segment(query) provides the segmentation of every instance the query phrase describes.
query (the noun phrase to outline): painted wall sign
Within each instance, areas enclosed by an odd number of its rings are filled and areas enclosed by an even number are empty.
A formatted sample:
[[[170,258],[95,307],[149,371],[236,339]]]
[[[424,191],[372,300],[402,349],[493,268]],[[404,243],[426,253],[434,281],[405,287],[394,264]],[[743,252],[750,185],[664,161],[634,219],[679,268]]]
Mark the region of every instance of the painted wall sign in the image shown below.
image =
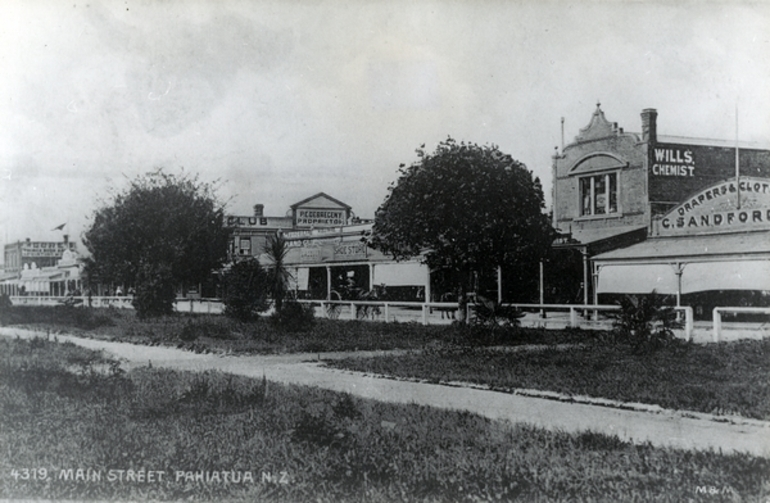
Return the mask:
[[[30,242],[22,245],[21,252],[22,257],[43,257],[60,258],[65,250],[74,248],[74,244],[72,244],[61,242]]]
[[[658,143],[650,146],[648,164],[648,186],[650,202],[682,203],[691,195],[735,176],[735,147],[725,147],[664,143]],[[770,177],[770,150],[740,148],[739,153],[740,175],[747,177]]]
[[[300,248],[300,261],[303,263],[307,263],[320,262],[322,257],[322,251],[320,247],[314,248]]]
[[[655,223],[655,233],[659,235],[681,235],[704,234],[765,229],[770,229],[770,179],[742,177],[737,183],[733,180],[724,181],[703,190],[689,198],[664,216]],[[739,208],[737,202],[739,192],[741,204]]]
[[[651,167],[652,176],[694,176],[695,168],[695,159],[692,149],[654,147],[653,150],[653,156],[654,162]]]

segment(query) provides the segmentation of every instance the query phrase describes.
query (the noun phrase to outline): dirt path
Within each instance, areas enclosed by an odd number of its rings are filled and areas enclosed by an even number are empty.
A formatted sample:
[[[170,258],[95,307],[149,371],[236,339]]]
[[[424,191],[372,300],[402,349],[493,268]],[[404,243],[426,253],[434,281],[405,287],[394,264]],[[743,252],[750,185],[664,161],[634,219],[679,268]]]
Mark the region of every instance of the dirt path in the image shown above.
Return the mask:
[[[553,430],[576,432],[589,430],[613,435],[638,443],[650,442],[654,445],[690,449],[713,449],[728,452],[743,452],[770,458],[770,422],[747,420],[734,424],[708,419],[706,415],[691,418],[685,413],[669,411],[648,412],[547,399],[455,386],[449,386],[388,379],[324,367],[318,354],[305,354],[266,356],[225,356],[193,353],[178,349],[155,346],[144,346],[59,335],[58,340],[69,341],[87,348],[102,350],[127,361],[130,367],[147,365],[151,362],[153,366],[198,371],[215,369],[236,374],[260,378],[264,375],[271,381],[319,387],[391,403],[413,403],[440,408],[471,411],[492,419],[526,423]],[[41,334],[26,330],[2,327],[0,335],[30,337]],[[320,358],[339,357],[345,354],[326,355],[322,353]]]

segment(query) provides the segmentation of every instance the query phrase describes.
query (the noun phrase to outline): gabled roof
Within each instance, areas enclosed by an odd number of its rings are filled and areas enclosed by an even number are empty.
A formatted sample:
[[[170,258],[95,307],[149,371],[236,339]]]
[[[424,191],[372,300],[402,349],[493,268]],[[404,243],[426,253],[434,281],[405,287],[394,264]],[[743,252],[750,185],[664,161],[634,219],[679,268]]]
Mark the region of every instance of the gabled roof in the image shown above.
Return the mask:
[[[350,210],[352,207],[334,198],[323,192],[320,192],[316,194],[294,204],[289,207],[293,210],[315,199],[321,198],[325,198],[346,209]]]

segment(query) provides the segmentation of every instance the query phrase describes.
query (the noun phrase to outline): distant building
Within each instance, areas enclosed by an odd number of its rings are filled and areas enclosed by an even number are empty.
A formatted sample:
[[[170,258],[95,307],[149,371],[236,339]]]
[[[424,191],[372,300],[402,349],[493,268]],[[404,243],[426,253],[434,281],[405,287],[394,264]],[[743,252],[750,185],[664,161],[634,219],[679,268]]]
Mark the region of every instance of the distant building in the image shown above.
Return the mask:
[[[26,266],[30,267],[34,264],[38,268],[53,266],[62,258],[64,251],[68,250],[76,251],[76,246],[74,242],[69,242],[68,238],[65,234],[63,241],[54,242],[46,241],[32,241],[28,239],[5,245],[4,254],[4,263],[5,273],[18,273]]]
[[[351,222],[352,212],[350,206],[320,191],[316,194],[290,206],[289,212],[284,216],[264,216],[264,204],[255,204],[253,215],[245,216],[227,216],[226,223],[231,232],[231,237],[228,256],[230,260],[236,260],[240,257],[259,256],[264,250],[264,246],[268,235],[301,229],[319,229],[343,226]]]
[[[227,216],[227,223],[231,230],[230,260],[248,256],[258,257],[263,264],[268,265],[270,261],[263,255],[265,241],[269,235],[280,232],[287,241],[289,250],[286,257],[286,265],[292,276],[291,289],[302,299],[350,299],[372,291],[376,287],[387,291],[390,296],[402,300],[424,300],[430,293],[430,277],[427,266],[416,260],[396,263],[391,257],[369,247],[366,242],[373,225],[370,221],[362,221],[354,215],[351,206],[323,192],[319,192],[290,206],[285,217],[264,217],[262,205],[256,205],[254,216]]]
[[[29,240],[5,245],[5,260],[12,265],[10,269],[6,269],[0,281],[0,294],[15,295],[59,296],[74,293],[82,291],[82,263],[76,249],[75,243],[68,242],[66,235],[63,242],[33,242]]]
[[[226,217],[226,225],[230,231],[231,238],[229,243],[228,256],[229,261],[244,257],[256,257],[262,253],[266,240],[269,235],[291,229],[293,225],[293,220],[291,216],[264,216],[264,204],[255,204],[253,215],[241,216],[232,215]]]

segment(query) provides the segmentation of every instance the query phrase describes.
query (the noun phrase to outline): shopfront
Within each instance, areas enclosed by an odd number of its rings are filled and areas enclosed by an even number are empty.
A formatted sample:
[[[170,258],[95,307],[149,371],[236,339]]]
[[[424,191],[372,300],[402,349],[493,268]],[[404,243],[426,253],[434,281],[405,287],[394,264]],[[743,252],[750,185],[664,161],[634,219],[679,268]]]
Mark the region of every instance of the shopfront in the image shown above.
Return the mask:
[[[714,306],[770,306],[770,179],[742,177],[736,180],[725,180],[704,188],[653,221],[649,238],[644,243],[598,255],[594,259],[594,269],[599,302],[606,301],[617,294],[647,294],[654,290],[658,293],[672,296],[678,305],[690,305],[695,308],[696,316],[707,317]]]
[[[770,149],[751,143],[659,135],[656,109],[644,109],[641,114],[641,133],[632,133],[607,120],[598,104],[589,124],[553,158],[553,223],[560,235],[553,247],[579,251],[584,259],[582,290],[585,299],[595,302],[612,302],[617,295],[659,293],[671,296],[671,301],[708,311],[710,305],[766,305],[770,281]]]

